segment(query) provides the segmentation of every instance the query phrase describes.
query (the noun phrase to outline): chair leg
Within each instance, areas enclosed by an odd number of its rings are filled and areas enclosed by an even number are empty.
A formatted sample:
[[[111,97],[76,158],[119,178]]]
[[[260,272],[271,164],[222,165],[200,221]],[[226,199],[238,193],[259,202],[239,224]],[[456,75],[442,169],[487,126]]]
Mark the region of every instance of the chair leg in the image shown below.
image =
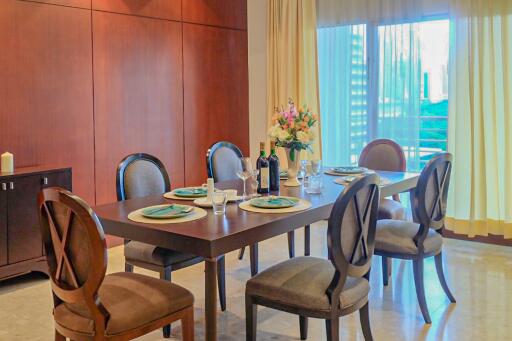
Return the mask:
[[[164,268],[163,269],[160,273],[160,279],[168,281],[171,281],[172,279],[172,274],[171,276],[172,271],[172,267],[170,266]],[[171,326],[170,324],[166,326],[165,325],[162,329],[164,339],[165,338],[170,338],[171,332]]]
[[[305,316],[301,316],[303,315],[299,316],[300,334],[300,338],[301,340],[305,340],[307,339],[308,331],[308,318]]]
[[[339,319],[340,318],[336,317],[333,319],[326,319],[325,324],[326,325],[327,341],[339,341]]]
[[[452,294],[447,284],[443,269],[442,253],[439,253],[439,254],[435,256],[435,263],[438,276],[441,285],[445,293],[449,299],[451,303],[456,303],[456,300]]]
[[[306,256],[310,256],[310,243],[311,245],[310,238],[311,233],[310,229],[310,225],[306,225],[304,229],[304,255]]]
[[[258,272],[258,245],[257,243],[250,246],[250,260],[251,276],[255,276]]]
[[[295,238],[294,231],[291,231],[287,233],[288,242],[289,258],[294,258],[295,256]]]
[[[240,249],[238,255],[238,259],[241,260],[243,259],[245,251],[245,247],[244,247]]]
[[[426,302],[424,286],[424,259],[419,259],[417,260],[413,260],[413,265],[414,279],[417,296],[418,302],[420,306],[421,311],[426,324],[431,324],[431,319],[429,314],[428,307]]]
[[[133,272],[134,270],[134,266],[126,262],[125,263],[125,272]]]
[[[225,270],[225,257],[223,256],[218,259],[217,264],[217,276],[218,286],[219,298],[222,312],[226,310],[226,291]]]
[[[66,337],[65,337],[62,335],[56,330],[55,331],[55,341],[66,341]]]
[[[383,256],[381,257],[382,261],[382,271],[383,281],[383,285],[386,286],[388,285],[389,277],[388,262],[388,258]]]
[[[252,297],[247,294],[245,298],[246,314],[246,341],[256,341],[257,327],[257,305],[253,303]]]
[[[369,310],[368,301],[359,311],[360,317],[360,321],[365,341],[372,341],[373,339],[371,331],[369,314]]]
[[[181,321],[182,327],[182,337],[183,341],[194,341],[194,312],[193,307],[190,307],[185,314]]]

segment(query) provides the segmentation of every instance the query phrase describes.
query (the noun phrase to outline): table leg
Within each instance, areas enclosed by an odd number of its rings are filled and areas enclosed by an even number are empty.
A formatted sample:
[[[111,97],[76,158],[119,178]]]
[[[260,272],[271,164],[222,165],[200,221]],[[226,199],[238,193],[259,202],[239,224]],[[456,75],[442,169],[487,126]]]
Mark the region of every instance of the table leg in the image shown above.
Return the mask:
[[[258,274],[258,243],[256,243],[251,245],[250,246],[250,259],[251,267],[250,265],[251,271],[251,276],[256,276],[254,275]]]
[[[304,255],[306,256],[310,256],[310,243],[311,245],[310,236],[311,232],[310,229],[310,225],[306,225],[304,228]]]
[[[211,259],[205,259],[205,330],[205,339],[208,341],[216,341],[217,339],[217,268],[217,258]]]

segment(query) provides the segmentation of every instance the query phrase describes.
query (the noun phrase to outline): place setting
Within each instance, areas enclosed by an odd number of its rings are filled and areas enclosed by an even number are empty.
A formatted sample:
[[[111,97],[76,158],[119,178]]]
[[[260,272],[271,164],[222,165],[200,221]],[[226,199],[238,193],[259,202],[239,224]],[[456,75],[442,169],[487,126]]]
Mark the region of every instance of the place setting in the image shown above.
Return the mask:
[[[311,203],[308,201],[300,198],[285,196],[278,196],[271,195],[267,196],[263,196],[254,198],[243,202],[238,205],[243,210],[251,212],[262,213],[269,213],[273,214],[278,213],[289,213],[302,211],[307,209],[311,207]]]
[[[207,215],[207,211],[201,208],[193,206],[171,203],[173,204],[164,204],[151,206],[139,209],[132,212],[128,215],[128,219],[137,222],[142,223],[163,224],[182,223],[197,220],[203,218]]]

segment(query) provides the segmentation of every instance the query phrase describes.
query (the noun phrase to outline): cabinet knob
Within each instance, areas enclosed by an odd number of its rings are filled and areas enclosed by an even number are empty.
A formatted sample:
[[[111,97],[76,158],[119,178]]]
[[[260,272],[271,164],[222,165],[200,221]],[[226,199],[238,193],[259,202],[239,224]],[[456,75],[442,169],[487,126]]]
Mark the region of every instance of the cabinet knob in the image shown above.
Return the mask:
[[[6,183],[2,183],[1,186],[3,191],[6,191],[7,189],[7,184]]]
[[[14,190],[14,182],[10,182],[10,190]]]
[[[48,185],[48,178],[46,177],[43,178],[43,183],[44,185]]]

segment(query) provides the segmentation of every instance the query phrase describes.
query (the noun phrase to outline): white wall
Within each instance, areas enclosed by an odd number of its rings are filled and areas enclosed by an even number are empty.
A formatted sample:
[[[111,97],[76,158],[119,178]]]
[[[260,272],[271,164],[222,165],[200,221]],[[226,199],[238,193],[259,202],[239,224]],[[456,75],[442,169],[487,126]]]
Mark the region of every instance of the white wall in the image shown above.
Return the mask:
[[[267,124],[267,56],[266,52],[267,44],[267,0],[247,0],[248,18],[248,52],[249,74],[249,115],[250,155],[254,162],[259,154],[259,142],[266,140]],[[269,148],[267,145],[267,153]]]

